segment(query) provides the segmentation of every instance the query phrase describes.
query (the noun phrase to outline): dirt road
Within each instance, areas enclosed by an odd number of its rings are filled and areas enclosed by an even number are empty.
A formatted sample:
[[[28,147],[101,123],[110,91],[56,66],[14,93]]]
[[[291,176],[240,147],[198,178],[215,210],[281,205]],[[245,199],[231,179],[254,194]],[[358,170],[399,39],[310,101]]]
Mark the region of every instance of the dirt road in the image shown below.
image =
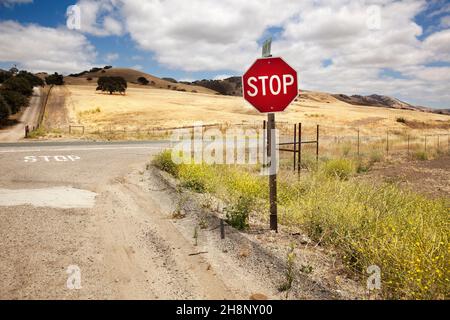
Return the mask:
[[[157,178],[144,169],[151,156],[164,146],[163,142],[147,143],[84,144],[32,143],[0,145],[0,165],[2,169],[0,180],[0,299],[204,299],[248,298],[252,293],[261,292],[270,296],[271,290],[249,272],[231,265],[229,261],[209,261],[195,244],[191,234],[183,233],[171,217],[176,202]]]
[[[64,86],[53,86],[51,90],[51,95],[50,95],[46,105],[45,115],[43,123],[46,129],[50,130],[55,129],[67,129],[69,123],[68,110],[65,105],[66,96],[68,95],[68,89]]]
[[[0,142],[15,142],[20,140],[24,138],[25,130],[25,126],[28,125],[30,126],[30,130],[37,125],[41,104],[42,90],[35,87],[33,94],[31,98],[29,107],[25,108],[21,118],[20,117],[19,123],[12,127],[5,128],[2,130],[0,130]]]

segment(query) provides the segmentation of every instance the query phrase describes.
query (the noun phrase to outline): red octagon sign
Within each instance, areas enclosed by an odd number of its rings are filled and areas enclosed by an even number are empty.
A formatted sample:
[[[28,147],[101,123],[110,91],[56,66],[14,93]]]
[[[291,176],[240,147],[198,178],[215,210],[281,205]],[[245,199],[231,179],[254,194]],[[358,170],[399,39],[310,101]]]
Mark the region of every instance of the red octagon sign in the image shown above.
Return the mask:
[[[263,113],[282,112],[298,97],[298,85],[297,72],[291,67],[280,57],[274,57],[272,58],[263,58],[257,59],[254,63],[243,76],[242,80],[243,88],[243,97],[258,110]]]

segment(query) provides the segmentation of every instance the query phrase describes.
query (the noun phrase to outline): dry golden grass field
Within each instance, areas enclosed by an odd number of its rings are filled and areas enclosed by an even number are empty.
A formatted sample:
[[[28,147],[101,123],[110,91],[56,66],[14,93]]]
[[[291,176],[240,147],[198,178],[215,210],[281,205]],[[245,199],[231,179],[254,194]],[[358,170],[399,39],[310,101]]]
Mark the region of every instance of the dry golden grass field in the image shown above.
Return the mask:
[[[206,124],[220,123],[237,124],[244,122],[251,124],[261,123],[266,117],[256,111],[240,97],[225,96],[202,93],[182,92],[171,90],[147,88],[132,85],[127,91],[126,95],[116,94],[112,95],[96,92],[93,85],[67,85],[69,93],[66,99],[66,107],[69,112],[71,124],[83,124],[88,132],[99,128],[130,129],[160,127],[175,127],[192,125],[195,121],[200,121]],[[327,94],[309,92],[306,97],[302,96],[284,112],[277,115],[277,120],[281,123],[294,123],[301,122],[306,126],[320,124],[325,131],[330,134],[342,134],[346,129],[360,128],[362,133],[374,135],[384,135],[387,129],[396,130],[426,131],[430,133],[445,133],[449,131],[450,125],[450,116],[415,111],[363,106],[354,106],[338,100]],[[407,119],[408,124],[397,122],[399,118]]]

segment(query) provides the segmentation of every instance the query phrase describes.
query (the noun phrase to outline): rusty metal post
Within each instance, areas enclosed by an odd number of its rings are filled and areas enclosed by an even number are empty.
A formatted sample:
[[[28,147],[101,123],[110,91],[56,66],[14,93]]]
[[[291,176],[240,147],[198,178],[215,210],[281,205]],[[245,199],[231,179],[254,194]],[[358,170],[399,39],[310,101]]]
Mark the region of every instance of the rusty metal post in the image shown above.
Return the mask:
[[[389,130],[387,130],[386,137],[386,154],[389,155]]]
[[[302,123],[299,123],[298,126],[298,141],[299,145],[298,152],[298,171],[299,177],[301,173],[302,157]]]
[[[266,135],[267,123],[265,119],[263,122],[263,133],[264,131],[263,138],[263,166],[264,168],[267,164],[267,160],[268,146],[266,146]]]
[[[316,138],[316,163],[318,167],[319,157],[319,125],[317,125]]]
[[[359,158],[360,155],[360,130],[358,127],[357,132],[357,154]]]
[[[276,142],[275,135],[272,135],[275,129],[275,113],[269,113],[267,127],[269,147],[268,150],[268,157],[270,157],[269,180],[270,207],[270,229],[274,231],[278,232],[277,204],[277,183],[276,162]],[[275,151],[273,154],[272,151]]]
[[[297,124],[294,124],[294,150],[293,167],[294,172],[296,169],[297,150]]]
[[[407,135],[407,153],[409,157],[410,154],[410,137],[411,136]]]
[[[222,219],[220,219],[220,232],[222,241],[224,238],[225,240],[225,233],[224,224],[224,220]]]

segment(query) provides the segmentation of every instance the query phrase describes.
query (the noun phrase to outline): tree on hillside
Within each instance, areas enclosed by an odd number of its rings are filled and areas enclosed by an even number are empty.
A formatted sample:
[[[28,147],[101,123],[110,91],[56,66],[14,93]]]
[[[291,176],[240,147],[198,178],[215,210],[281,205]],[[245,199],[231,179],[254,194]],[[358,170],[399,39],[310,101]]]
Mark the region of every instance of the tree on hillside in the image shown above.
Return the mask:
[[[45,82],[49,85],[63,85],[64,83],[64,79],[63,75],[61,75],[55,72],[54,74],[50,75],[45,78]]]
[[[8,104],[1,94],[0,95],[0,121],[3,120],[7,119],[10,115],[11,114],[11,110]]]
[[[172,83],[178,83],[178,81],[176,79],[172,78],[165,77],[161,79]]]
[[[203,79],[205,80],[197,81],[193,82],[193,84],[205,87],[218,92],[223,95],[230,95],[233,90],[233,88],[231,84],[227,82],[219,80],[209,80]]]
[[[137,80],[139,84],[143,85],[147,85],[149,84],[149,80],[148,80],[144,77],[139,77]]]
[[[33,92],[33,87],[28,80],[23,77],[19,77],[15,76],[17,77],[12,77],[5,81],[2,86],[2,90],[13,91],[17,92],[27,97],[31,96]]]
[[[10,68],[9,72],[14,75],[18,73],[19,71],[17,67],[16,66],[15,64],[12,68]]]
[[[127,88],[127,84],[126,80],[122,77],[115,77],[103,76],[105,77],[100,77],[97,82],[98,86],[96,90],[100,90],[103,92],[108,92],[111,94],[115,93],[113,92],[125,93],[125,92]]]
[[[10,108],[11,115],[12,114],[14,114],[18,112],[23,107],[27,107],[29,103],[29,99],[27,97],[20,93],[15,91],[9,90],[5,90],[3,87],[1,91],[0,89],[0,94],[4,99]]]
[[[2,71],[1,73],[0,71],[0,83],[2,83],[7,80],[13,76],[12,73],[6,71]]]
[[[43,87],[45,84],[43,80],[35,75],[29,72],[23,70],[18,73],[16,77],[22,77],[28,81],[33,87],[38,86],[39,86]]]

